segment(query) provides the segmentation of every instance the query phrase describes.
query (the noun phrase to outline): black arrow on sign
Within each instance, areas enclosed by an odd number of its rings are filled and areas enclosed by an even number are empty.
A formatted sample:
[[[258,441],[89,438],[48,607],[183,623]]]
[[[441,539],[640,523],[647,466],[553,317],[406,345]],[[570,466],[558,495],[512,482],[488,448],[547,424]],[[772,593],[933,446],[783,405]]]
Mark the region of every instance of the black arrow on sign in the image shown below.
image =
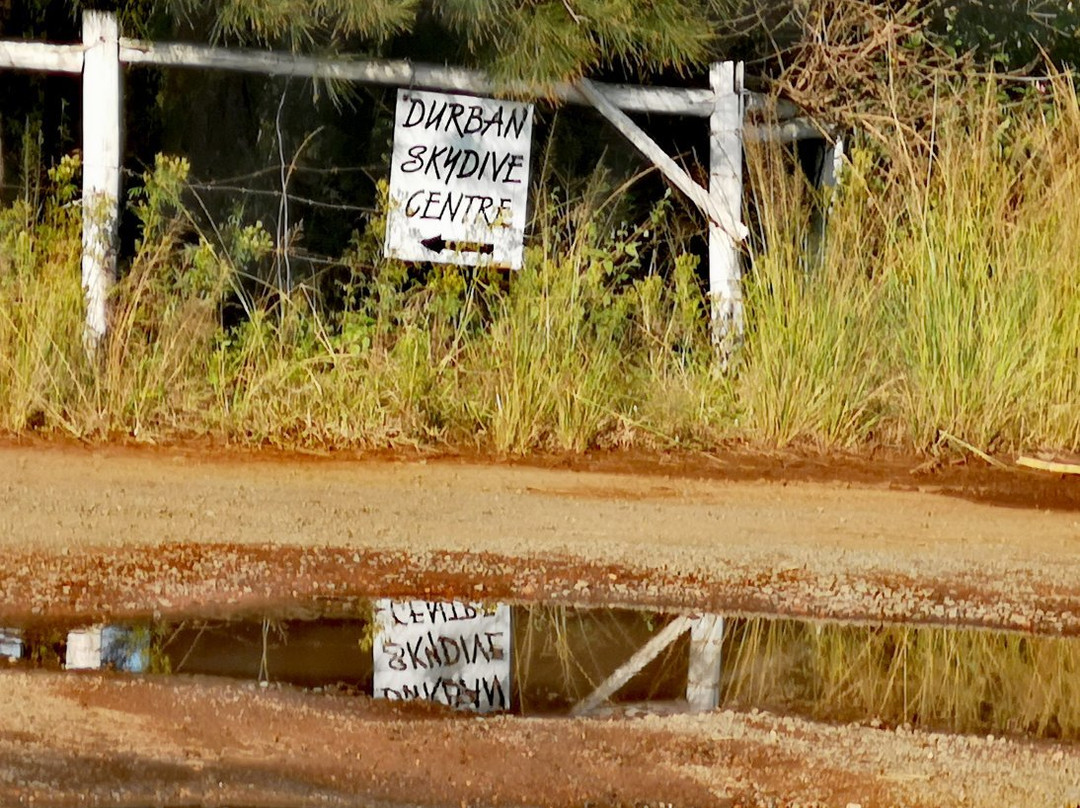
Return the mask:
[[[490,243],[453,241],[447,241],[441,235],[421,240],[421,244],[426,248],[436,253],[440,253],[445,250],[456,252],[474,252],[480,254],[493,254],[495,245]]]

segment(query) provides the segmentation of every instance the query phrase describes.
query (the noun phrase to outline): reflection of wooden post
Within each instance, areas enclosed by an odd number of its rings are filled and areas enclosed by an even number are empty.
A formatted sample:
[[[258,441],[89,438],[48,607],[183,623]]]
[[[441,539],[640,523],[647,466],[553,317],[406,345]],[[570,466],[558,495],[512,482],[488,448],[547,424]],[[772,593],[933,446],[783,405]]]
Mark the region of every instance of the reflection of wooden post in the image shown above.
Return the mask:
[[[723,617],[713,614],[704,614],[697,617],[679,616],[661,630],[617,669],[591,693],[572,708],[571,714],[576,716],[585,715],[607,700],[662,652],[689,629],[690,633],[690,654],[686,695],[688,706],[692,712],[702,712],[715,709],[719,703],[723,630]]]
[[[705,614],[693,622],[691,629],[691,639],[686,698],[692,712],[702,712],[715,709],[719,704],[721,673],[723,626],[723,617],[713,614]]]
[[[694,621],[684,616],[679,616],[666,626],[613,673],[590,694],[572,708],[571,715],[585,715],[608,699],[693,625]]]
[[[96,348],[107,331],[107,296],[116,274],[116,246],[120,191],[121,85],[118,27],[115,14],[86,10],[83,14],[83,42],[85,49],[83,68],[83,233],[82,282],[87,306],[85,336],[88,347]]]
[[[709,289],[713,340],[725,362],[742,341],[744,327],[741,273],[737,243],[730,235],[739,229],[733,225],[741,223],[743,186],[742,177],[742,109],[743,63],[724,62],[711,65],[710,82],[715,96],[714,109],[710,118],[710,141],[709,192],[714,204],[724,211],[730,224],[726,231],[716,222],[709,223]]]

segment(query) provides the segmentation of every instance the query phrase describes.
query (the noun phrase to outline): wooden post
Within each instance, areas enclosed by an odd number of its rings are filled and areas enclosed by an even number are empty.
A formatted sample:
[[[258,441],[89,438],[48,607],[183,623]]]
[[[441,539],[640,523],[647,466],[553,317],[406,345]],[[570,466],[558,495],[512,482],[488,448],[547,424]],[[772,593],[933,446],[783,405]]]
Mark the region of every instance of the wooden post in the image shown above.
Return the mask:
[[[828,222],[833,206],[833,199],[843,165],[844,143],[842,138],[838,137],[831,143],[827,140],[822,140],[815,175],[812,179],[818,192],[818,197],[811,215],[811,225],[807,242],[807,270],[810,275],[816,274],[825,266]]]
[[[845,147],[843,137],[838,137],[830,144],[826,143],[819,182],[821,188],[835,188],[839,183],[843,167],[844,151]]]
[[[116,274],[116,246],[119,215],[121,140],[121,77],[118,24],[114,14],[98,11],[83,11],[83,41],[85,52],[83,63],[83,229],[82,282],[86,303],[85,341],[90,349],[96,349],[107,331],[107,298]]]
[[[704,614],[691,625],[691,639],[686,698],[691,711],[696,712],[709,711],[718,708],[721,678],[722,645],[724,624],[723,617],[715,614]]]
[[[743,63],[725,62],[713,64],[710,73],[710,84],[715,95],[714,108],[710,118],[710,140],[709,193],[715,204],[725,211],[729,222],[741,225],[743,184],[742,173],[742,109]],[[709,221],[709,290],[711,305],[712,338],[725,365],[743,339],[744,325],[740,259],[736,241],[717,223]]]

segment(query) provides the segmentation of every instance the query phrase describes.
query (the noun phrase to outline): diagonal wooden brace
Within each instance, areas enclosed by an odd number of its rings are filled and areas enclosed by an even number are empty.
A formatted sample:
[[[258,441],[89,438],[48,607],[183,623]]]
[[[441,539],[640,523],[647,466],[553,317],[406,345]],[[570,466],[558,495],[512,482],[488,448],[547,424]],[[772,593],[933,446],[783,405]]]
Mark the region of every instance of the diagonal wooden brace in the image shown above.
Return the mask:
[[[627,140],[645,156],[681,191],[699,208],[714,226],[718,227],[735,242],[740,242],[748,236],[748,230],[742,222],[733,219],[731,213],[720,206],[704,187],[693,180],[688,173],[624,112],[615,105],[594,83],[587,79],[580,79],[577,85],[579,91]]]

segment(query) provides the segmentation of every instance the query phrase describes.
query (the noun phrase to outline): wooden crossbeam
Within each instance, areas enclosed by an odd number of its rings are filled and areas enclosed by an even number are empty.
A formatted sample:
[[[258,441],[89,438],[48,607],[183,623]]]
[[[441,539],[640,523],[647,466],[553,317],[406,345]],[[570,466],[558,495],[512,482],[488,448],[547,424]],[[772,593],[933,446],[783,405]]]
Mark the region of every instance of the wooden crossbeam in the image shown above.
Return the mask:
[[[63,45],[35,42],[0,40],[0,68],[78,74],[82,73],[84,47],[80,45]]]
[[[679,165],[645,132],[599,90],[593,82],[582,78],[578,85],[583,94],[608,121],[636,148],[645,156],[681,191],[718,227],[733,241],[741,241],[749,234],[743,223],[733,219],[729,210],[723,207]]]
[[[87,336],[95,344],[105,332],[107,290],[115,274],[115,242],[120,192],[119,172],[122,64],[212,69],[350,81],[379,85],[424,88],[483,95],[503,94],[536,95],[530,88],[499,85],[482,71],[396,60],[351,60],[342,56],[324,57],[178,43],[154,43],[119,37],[114,13],[86,11],[81,46],[0,40],[0,69],[6,68],[84,74],[84,222],[83,283],[87,298]],[[643,87],[582,81],[557,83],[538,91],[544,97],[594,107],[702,211],[708,220],[710,291],[713,336],[724,362],[741,340],[744,326],[738,243],[749,234],[741,220],[743,138],[791,140],[820,136],[821,132],[806,120],[794,117],[780,125],[744,126],[745,108],[766,108],[764,97],[744,91],[741,64],[726,62],[712,66],[709,88]],[[709,187],[702,187],[626,113],[631,112],[708,118],[710,126]],[[782,102],[774,109],[780,117],[796,114],[795,108]]]
[[[464,68],[433,65],[400,60],[351,60],[346,57],[327,58],[245,49],[232,49],[176,43],[153,43],[123,38],[121,42],[121,61],[132,64],[214,69],[356,82],[368,84],[433,89],[442,91],[494,95],[501,91],[512,95],[529,93],[528,88],[499,85],[483,72]],[[654,87],[606,84],[600,89],[610,101],[622,109],[634,112],[704,117],[711,114],[713,95],[710,89]],[[574,84],[562,82],[543,89],[543,94],[558,100],[585,105],[592,104]]]

